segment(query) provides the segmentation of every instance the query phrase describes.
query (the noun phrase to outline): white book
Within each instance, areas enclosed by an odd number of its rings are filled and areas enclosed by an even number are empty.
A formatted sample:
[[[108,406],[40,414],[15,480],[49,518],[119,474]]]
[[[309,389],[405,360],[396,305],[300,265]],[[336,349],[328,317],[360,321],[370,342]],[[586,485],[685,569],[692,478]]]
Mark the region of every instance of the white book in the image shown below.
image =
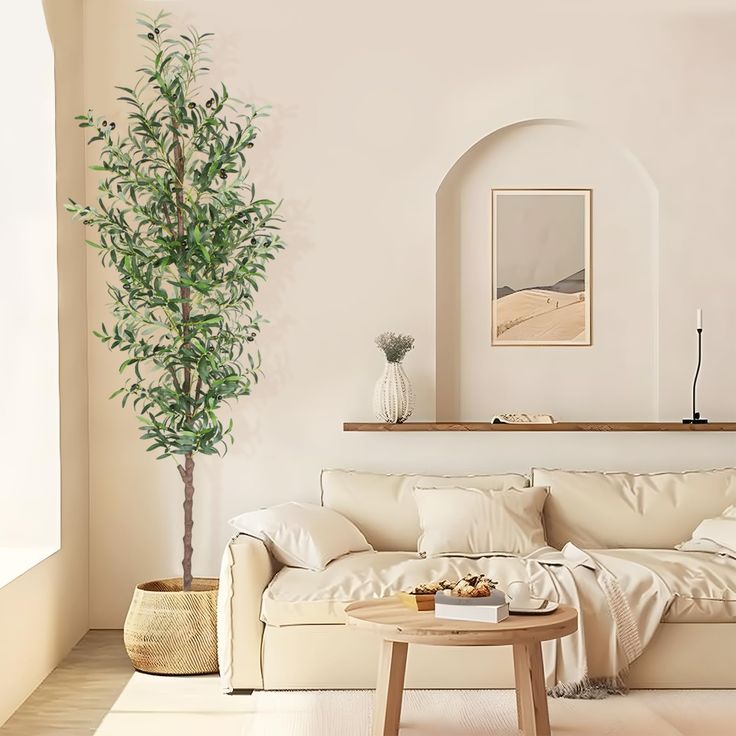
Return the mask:
[[[435,618],[493,623],[498,623],[509,617],[509,607],[507,603],[499,604],[459,605],[453,603],[445,603],[436,598],[435,603]]]

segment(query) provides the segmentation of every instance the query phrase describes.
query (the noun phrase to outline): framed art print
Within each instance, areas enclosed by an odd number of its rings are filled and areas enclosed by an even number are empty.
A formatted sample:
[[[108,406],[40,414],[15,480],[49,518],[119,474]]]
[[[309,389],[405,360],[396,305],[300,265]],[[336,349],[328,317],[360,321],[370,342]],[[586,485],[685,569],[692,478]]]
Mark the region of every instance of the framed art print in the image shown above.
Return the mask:
[[[591,345],[591,189],[493,189],[491,193],[491,264],[491,343],[498,346]]]

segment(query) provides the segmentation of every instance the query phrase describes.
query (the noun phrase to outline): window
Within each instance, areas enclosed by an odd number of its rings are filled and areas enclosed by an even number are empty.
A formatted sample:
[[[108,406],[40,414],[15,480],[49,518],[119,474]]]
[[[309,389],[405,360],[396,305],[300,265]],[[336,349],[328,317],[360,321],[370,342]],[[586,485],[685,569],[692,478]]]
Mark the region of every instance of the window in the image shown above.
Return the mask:
[[[0,274],[0,511],[0,586],[60,548],[60,489],[56,227],[54,77],[52,52],[41,1],[14,4],[13,26],[23,32],[7,34],[0,46],[0,75],[2,79],[2,114],[0,118],[0,201]]]

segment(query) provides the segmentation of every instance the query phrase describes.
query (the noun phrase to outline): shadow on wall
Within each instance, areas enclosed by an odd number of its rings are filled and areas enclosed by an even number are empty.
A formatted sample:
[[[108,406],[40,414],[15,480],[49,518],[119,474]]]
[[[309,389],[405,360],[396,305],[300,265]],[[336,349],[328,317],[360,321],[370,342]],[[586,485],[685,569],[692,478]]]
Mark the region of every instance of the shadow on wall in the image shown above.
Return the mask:
[[[555,119],[532,119],[505,126],[484,137],[461,156],[442,181],[436,195],[436,403],[438,420],[487,420],[492,414],[505,411],[550,412],[560,419],[658,419],[658,191],[646,168],[627,148],[574,121]],[[589,347],[492,347],[490,343],[491,193],[492,188],[592,188],[592,319],[593,345]],[[626,386],[626,392],[601,390],[606,385]]]

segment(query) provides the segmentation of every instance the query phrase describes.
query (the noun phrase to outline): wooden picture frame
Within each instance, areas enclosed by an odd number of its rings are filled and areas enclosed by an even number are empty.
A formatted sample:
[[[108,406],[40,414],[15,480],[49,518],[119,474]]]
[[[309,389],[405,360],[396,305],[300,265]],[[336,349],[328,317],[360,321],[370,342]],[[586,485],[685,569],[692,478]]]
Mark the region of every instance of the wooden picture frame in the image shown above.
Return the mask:
[[[588,346],[592,344],[591,305],[591,189],[494,189],[491,193],[491,344],[495,346]]]

